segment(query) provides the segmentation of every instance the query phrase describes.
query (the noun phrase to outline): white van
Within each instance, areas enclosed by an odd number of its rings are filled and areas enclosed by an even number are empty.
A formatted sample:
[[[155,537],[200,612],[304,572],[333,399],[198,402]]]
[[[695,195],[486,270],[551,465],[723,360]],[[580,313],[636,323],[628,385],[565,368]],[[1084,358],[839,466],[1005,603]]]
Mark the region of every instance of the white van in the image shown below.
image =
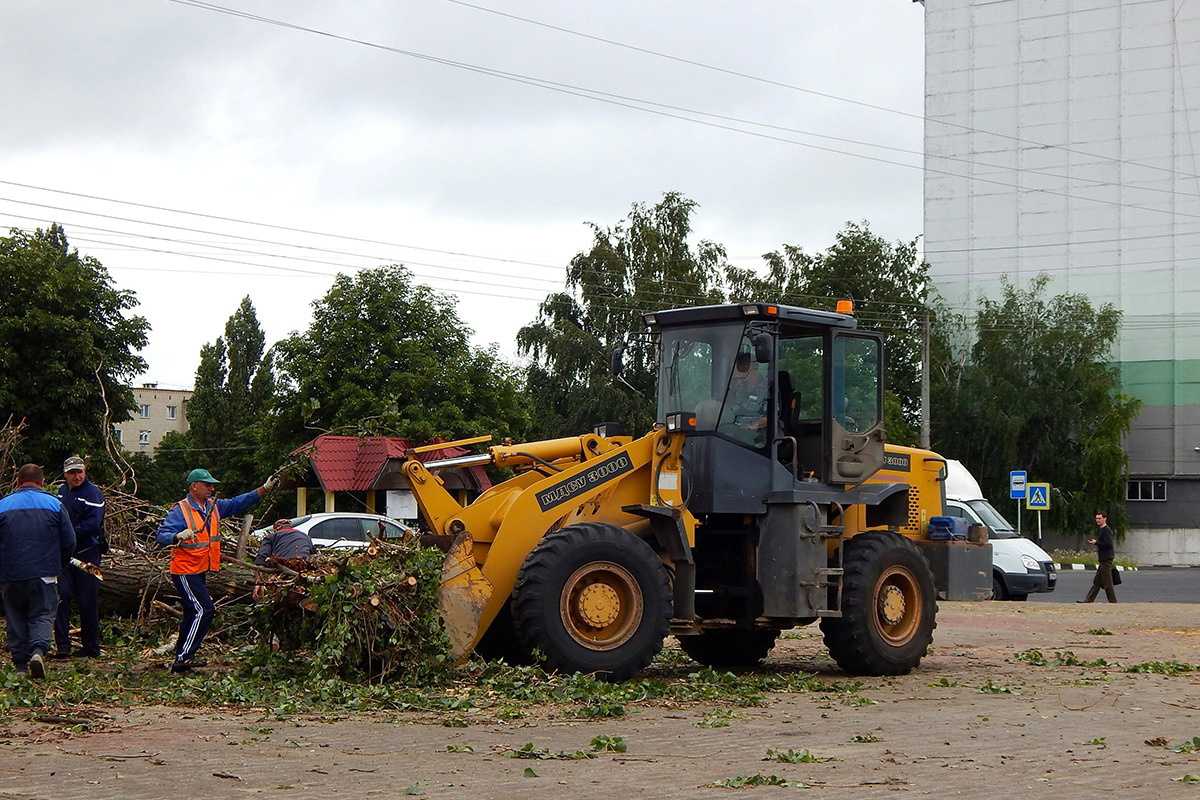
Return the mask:
[[[976,480],[962,464],[955,460],[947,460],[946,497],[944,515],[965,518],[970,524],[981,523],[988,528],[993,557],[993,599],[1025,601],[1030,593],[1054,591],[1058,574],[1051,556],[1035,543],[1018,535],[1011,524],[985,499]]]

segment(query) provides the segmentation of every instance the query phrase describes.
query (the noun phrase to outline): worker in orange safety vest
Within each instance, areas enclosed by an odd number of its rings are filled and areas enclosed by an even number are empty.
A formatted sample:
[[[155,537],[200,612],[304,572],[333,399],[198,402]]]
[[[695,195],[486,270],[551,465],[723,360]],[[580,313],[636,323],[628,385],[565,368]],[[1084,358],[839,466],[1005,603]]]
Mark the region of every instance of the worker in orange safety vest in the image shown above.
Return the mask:
[[[215,606],[207,589],[207,572],[219,569],[220,563],[219,527],[221,518],[240,514],[259,501],[262,496],[277,487],[279,479],[273,475],[263,486],[230,499],[213,499],[218,482],[207,469],[193,469],[187,477],[188,495],[172,507],[158,529],[156,538],[159,544],[172,547],[170,567],[172,579],[179,594],[183,611],[173,662],[170,666],[171,672],[184,672],[207,664],[195,656],[215,616]]]

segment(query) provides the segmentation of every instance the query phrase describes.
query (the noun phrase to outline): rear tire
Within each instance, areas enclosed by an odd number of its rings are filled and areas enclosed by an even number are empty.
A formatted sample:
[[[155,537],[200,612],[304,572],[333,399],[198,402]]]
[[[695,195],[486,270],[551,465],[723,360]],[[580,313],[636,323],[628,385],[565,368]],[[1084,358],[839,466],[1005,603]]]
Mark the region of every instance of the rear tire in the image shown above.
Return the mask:
[[[642,670],[661,649],[669,628],[672,609],[668,570],[650,545],[622,528],[602,523],[584,523],[569,526],[545,537],[527,557],[518,574],[512,601],[513,623],[521,643],[529,652],[540,651],[548,668],[569,672],[593,673],[601,680],[622,681]]]
[[[936,589],[929,564],[911,540],[895,532],[859,534],[844,542],[842,618],[827,617],[820,620],[825,644],[837,664],[848,674],[874,676],[906,674],[916,667],[927,652],[936,623]]]
[[[697,635],[679,636],[678,640],[681,648],[689,657],[701,664],[714,668],[751,667],[760,663],[774,647],[779,632],[775,630],[751,630],[716,629],[704,631]]]

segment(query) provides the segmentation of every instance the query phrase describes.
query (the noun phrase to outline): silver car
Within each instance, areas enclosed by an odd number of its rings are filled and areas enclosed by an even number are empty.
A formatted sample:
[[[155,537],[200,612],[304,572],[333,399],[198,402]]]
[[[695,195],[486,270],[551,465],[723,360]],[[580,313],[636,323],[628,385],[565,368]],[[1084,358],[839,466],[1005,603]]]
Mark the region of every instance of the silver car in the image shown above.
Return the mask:
[[[354,549],[367,547],[371,540],[381,535],[385,540],[398,540],[408,536],[418,536],[416,532],[399,522],[383,516],[364,513],[330,512],[305,515],[290,520],[291,527],[309,534],[315,548]],[[272,532],[272,526],[255,531],[255,535],[259,540]]]

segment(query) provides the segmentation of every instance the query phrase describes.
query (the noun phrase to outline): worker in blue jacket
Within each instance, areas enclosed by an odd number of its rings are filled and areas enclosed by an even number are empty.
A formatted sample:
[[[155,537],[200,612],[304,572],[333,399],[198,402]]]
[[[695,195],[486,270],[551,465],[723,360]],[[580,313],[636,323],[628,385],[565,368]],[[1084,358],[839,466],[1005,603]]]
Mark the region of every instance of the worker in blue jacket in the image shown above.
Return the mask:
[[[60,488],[58,495],[69,515],[76,534],[75,559],[99,567],[102,555],[109,549],[103,525],[105,512],[105,499],[99,488],[87,478],[86,462],[80,456],[70,456],[63,465],[64,483]],[[100,656],[99,609],[100,579],[94,574],[70,564],[59,577],[58,586],[59,603],[54,628],[58,659],[74,656],[69,635],[72,599],[79,607],[81,648],[76,655],[94,658]]]
[[[49,651],[58,602],[57,578],[74,552],[75,534],[68,514],[58,499],[44,491],[44,473],[37,464],[25,464],[17,472],[17,489],[0,500],[0,580],[3,590],[8,645],[16,670],[33,678],[44,678],[46,673],[45,656]]]

